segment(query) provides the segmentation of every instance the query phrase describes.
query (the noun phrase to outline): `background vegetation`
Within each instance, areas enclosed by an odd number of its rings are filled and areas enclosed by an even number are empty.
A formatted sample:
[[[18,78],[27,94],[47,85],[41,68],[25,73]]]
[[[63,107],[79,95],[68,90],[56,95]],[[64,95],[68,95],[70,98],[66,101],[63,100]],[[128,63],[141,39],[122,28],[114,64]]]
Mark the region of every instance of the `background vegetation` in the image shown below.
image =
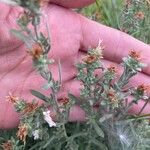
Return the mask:
[[[118,29],[127,33],[145,42],[146,43],[150,43],[150,25],[149,27],[150,21],[150,1],[148,0],[106,0],[96,0],[98,1],[94,4],[90,6],[80,10],[79,11],[83,14],[91,19],[95,20],[101,23],[114,28]]]

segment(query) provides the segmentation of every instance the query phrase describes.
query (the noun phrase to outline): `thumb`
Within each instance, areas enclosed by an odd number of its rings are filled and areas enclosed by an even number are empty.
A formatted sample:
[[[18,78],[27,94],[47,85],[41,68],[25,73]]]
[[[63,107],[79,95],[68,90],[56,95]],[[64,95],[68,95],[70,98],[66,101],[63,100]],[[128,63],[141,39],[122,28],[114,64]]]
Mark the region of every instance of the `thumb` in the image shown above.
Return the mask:
[[[66,7],[71,8],[81,8],[90,4],[94,3],[96,1],[94,0],[50,0],[50,3],[52,3]]]
[[[10,4],[15,6],[16,4],[14,1],[10,0],[0,0],[0,2],[7,3],[5,4]]]
[[[15,49],[17,47],[21,44],[21,41],[20,41],[11,34],[10,33],[10,29],[15,29],[17,28],[16,19],[18,18],[19,14],[22,10],[20,7],[16,7],[5,5],[7,4],[0,3],[0,12],[1,10],[0,17],[0,46],[1,52],[0,52],[1,54],[6,52],[11,49]]]

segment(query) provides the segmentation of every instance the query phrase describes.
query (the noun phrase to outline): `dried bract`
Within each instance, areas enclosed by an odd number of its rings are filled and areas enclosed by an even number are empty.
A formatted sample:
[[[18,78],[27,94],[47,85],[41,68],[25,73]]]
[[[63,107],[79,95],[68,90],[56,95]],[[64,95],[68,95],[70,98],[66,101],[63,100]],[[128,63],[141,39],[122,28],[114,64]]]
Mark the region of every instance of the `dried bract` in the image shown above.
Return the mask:
[[[26,105],[24,109],[23,110],[23,114],[30,114],[36,111],[39,106],[38,103],[26,103]]]
[[[28,134],[28,125],[26,124],[20,124],[18,128],[19,128],[18,132],[17,133],[17,137],[22,141],[25,143],[26,139],[26,137]]]
[[[13,94],[9,92],[8,96],[6,96],[7,101],[11,102],[11,103],[15,104],[19,101],[19,97],[12,95]]]
[[[13,144],[10,140],[6,142],[1,145],[1,146],[3,149],[4,150],[13,150]]]

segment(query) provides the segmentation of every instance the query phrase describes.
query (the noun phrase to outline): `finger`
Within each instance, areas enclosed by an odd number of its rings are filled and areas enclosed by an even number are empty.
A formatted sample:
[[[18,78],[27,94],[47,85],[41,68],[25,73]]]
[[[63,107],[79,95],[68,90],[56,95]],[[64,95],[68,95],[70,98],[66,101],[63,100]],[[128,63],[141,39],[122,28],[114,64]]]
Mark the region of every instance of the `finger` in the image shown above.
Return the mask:
[[[80,90],[82,86],[81,87],[81,82],[77,81],[74,77],[74,79],[72,79],[67,82],[66,83],[63,87],[63,89],[61,95],[59,95],[60,97],[58,98],[68,97],[68,93],[70,93],[74,95],[78,98],[80,95]],[[85,113],[83,109],[80,109],[82,108],[78,106],[80,105],[73,105],[75,106],[71,107],[69,115],[69,121],[73,122],[76,121],[85,121]]]
[[[19,123],[19,114],[16,113],[15,110],[9,102],[3,101],[5,100],[0,100],[0,129],[4,129],[15,128]],[[1,99],[1,95],[0,98]]]
[[[86,119],[86,115],[84,111],[78,106],[75,106],[71,108],[69,117],[69,121],[73,122],[76,121],[85,121]],[[145,104],[145,102],[141,100],[142,101],[140,101],[136,104],[135,104],[130,108],[129,113],[131,114],[135,114],[133,115],[138,114],[139,114],[139,113],[141,110],[142,109],[141,115],[148,114],[150,114],[150,104],[148,103],[144,108],[143,110],[143,107]]]
[[[150,103],[147,103],[147,105],[145,107],[144,106],[146,102],[146,101],[140,100],[138,103],[133,105],[132,108],[129,111],[130,114],[139,114],[141,112],[141,114],[150,114]],[[143,109],[143,107],[145,108]],[[143,111],[141,112],[141,110]],[[143,109],[143,110],[142,109]]]
[[[138,86],[143,84],[149,86],[150,84],[150,76],[146,74],[140,72],[139,71],[136,75],[131,78],[130,79],[128,85],[128,87],[136,87],[134,88],[138,87]],[[111,66],[115,66],[117,70],[116,75],[117,79],[115,80],[118,80],[121,76],[123,74],[124,68],[121,64],[116,63],[105,59],[101,59],[102,64],[104,68],[109,68]],[[79,52],[78,58],[75,59],[77,59],[76,62],[77,64],[77,62],[81,62],[84,57],[85,59],[85,57],[87,54],[83,52]],[[102,71],[101,70],[97,70],[96,69],[95,74],[100,74],[98,75],[102,74]],[[73,74],[71,74],[75,76],[73,77],[76,77],[77,71],[73,70]],[[70,83],[69,82],[69,86],[68,88],[70,87]],[[75,86],[75,87],[79,88],[76,86]],[[72,82],[72,79],[71,80]]]
[[[49,95],[50,91],[44,92],[45,91],[40,89],[42,88],[40,87],[43,83],[45,81],[41,80],[40,81],[39,75],[36,74],[31,72],[31,74],[22,84],[24,87],[21,88],[18,84],[18,90],[16,88],[14,92],[18,91],[18,96],[17,93],[15,93],[18,97],[19,93],[20,93],[20,97],[25,99],[27,101],[32,101],[33,97],[34,98],[29,92],[29,88],[31,89],[35,89],[45,94],[45,95]],[[1,101],[1,105],[0,106],[2,106],[4,107],[1,107],[0,112],[1,117],[0,118],[0,128],[7,128],[16,127],[18,123],[19,119],[18,120],[18,115],[15,111],[11,104],[5,101],[4,101],[6,94],[6,92],[4,96],[4,94],[2,95],[1,93],[1,97],[0,99],[3,99],[3,101]],[[61,98],[68,95],[67,94],[68,92],[73,94],[78,97],[80,94],[81,83],[80,82],[75,80],[74,78],[75,76],[75,72],[74,70],[70,70],[72,68],[69,68],[70,73],[72,74],[72,75],[63,80],[64,83],[61,89],[61,91],[58,95],[58,98]],[[79,106],[75,106],[71,108],[69,119],[71,121],[84,121],[85,119],[85,113]],[[142,107],[143,103],[142,102],[140,106],[139,104],[137,108],[136,104],[133,108],[133,112],[135,111],[136,113]],[[108,66],[113,63],[111,62],[106,60],[103,60],[104,64],[104,66]],[[53,69],[52,69],[55,74],[57,74],[57,68],[53,67]],[[144,78],[142,80],[141,76],[138,78],[141,78],[141,82],[142,82],[147,80]],[[137,79],[134,81],[133,81],[135,84],[138,79]],[[68,72],[66,69],[64,73],[66,73]],[[58,77],[56,76],[54,77],[58,79]],[[114,62],[114,65],[118,65],[119,64],[115,64]],[[20,91],[19,91],[20,88],[22,90]],[[4,115],[7,114],[7,117]],[[146,111],[143,112],[147,112],[147,109]],[[139,109],[138,110],[134,110],[137,109]],[[65,74],[63,75],[66,76]],[[67,79],[70,78],[69,80]],[[10,118],[12,119],[7,119]],[[13,88],[12,90],[14,90]]]
[[[136,75],[131,78],[130,79],[128,85],[127,83],[127,87],[134,87],[134,88],[138,87],[138,86],[143,84],[149,86],[150,84],[150,76],[146,74],[139,72],[138,71],[137,75]],[[119,64],[112,62],[108,60],[104,60],[106,59],[102,60],[102,64],[103,63],[105,68],[111,67],[109,66],[111,65],[116,66],[117,70],[116,75],[117,79],[116,79],[117,81],[119,77],[123,74],[124,68]]]
[[[88,5],[96,1],[94,0],[50,0],[50,3],[52,3],[66,7],[71,8],[80,8]]]
[[[66,91],[66,96],[68,92],[73,94],[78,97],[79,97],[80,93],[80,89],[82,88],[81,82],[74,80],[70,80],[65,84],[64,91],[64,96]],[[71,121],[85,121],[85,112],[78,106],[74,106],[76,107],[71,108],[69,119]],[[131,79],[128,85],[130,87],[137,87],[138,85],[145,84],[149,84],[149,76],[148,76],[144,74],[140,73],[141,74],[134,76],[136,77],[131,78]],[[134,104],[130,110],[129,112],[133,114],[133,113],[135,114],[139,113],[143,106],[144,106],[145,102],[142,100],[140,100],[138,104]],[[117,75],[118,77],[122,75],[123,69],[119,64],[113,63],[109,61],[105,60],[102,61],[105,67],[109,67],[111,65],[117,66],[119,71]],[[148,104],[144,109],[142,112],[142,114],[150,113],[149,106],[150,108],[150,104]],[[132,99],[133,101],[133,97],[130,96],[129,100],[129,104],[130,103]]]
[[[74,95],[78,98],[80,95],[80,90],[82,87],[81,83],[79,81],[73,80],[68,81],[65,85],[64,89],[64,93],[62,94],[67,95],[68,92],[73,94]],[[70,109],[69,121],[85,121],[86,119],[86,115],[82,108],[78,106],[80,105],[76,105],[74,106]],[[145,104],[145,101],[141,100],[136,104],[133,104],[129,111],[130,114],[138,114],[141,110]],[[149,102],[143,110],[141,114],[149,114],[150,112],[150,105]],[[128,96],[128,103],[130,103],[133,98],[131,95],[129,98]],[[111,63],[107,61],[104,62],[106,62],[105,65],[109,65]],[[64,96],[62,95],[60,96],[63,96],[59,98],[61,98]]]
[[[147,64],[147,67],[142,70],[149,75],[150,75],[150,46],[128,35],[122,32],[112,28],[108,27],[105,26],[90,20],[86,18],[81,16],[80,18],[82,27],[82,33],[83,37],[82,44],[82,49],[86,50],[91,47],[96,47],[98,44],[99,40],[103,40],[103,44],[105,48],[104,51],[104,55],[105,59],[119,63],[121,62],[123,57],[127,56],[130,50],[134,50],[140,52],[142,56],[143,62]]]

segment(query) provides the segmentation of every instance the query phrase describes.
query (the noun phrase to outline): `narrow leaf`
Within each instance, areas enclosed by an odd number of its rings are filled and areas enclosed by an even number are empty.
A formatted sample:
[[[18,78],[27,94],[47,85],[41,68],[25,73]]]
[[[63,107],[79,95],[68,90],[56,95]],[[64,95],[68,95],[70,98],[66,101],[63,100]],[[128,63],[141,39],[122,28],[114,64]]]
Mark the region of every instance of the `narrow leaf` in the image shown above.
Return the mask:
[[[30,90],[31,94],[40,99],[46,102],[49,102],[50,99],[41,93],[37,91],[33,90]]]
[[[70,93],[68,93],[68,95],[69,99],[73,101],[74,102],[76,103],[74,104],[78,104],[80,100],[72,94]]]
[[[26,35],[21,32],[23,31],[17,31],[19,30],[12,29],[11,31],[10,29],[10,33],[11,33],[19,39],[23,41],[27,46],[29,48],[31,48],[33,43],[33,41],[31,37],[27,36]]]

